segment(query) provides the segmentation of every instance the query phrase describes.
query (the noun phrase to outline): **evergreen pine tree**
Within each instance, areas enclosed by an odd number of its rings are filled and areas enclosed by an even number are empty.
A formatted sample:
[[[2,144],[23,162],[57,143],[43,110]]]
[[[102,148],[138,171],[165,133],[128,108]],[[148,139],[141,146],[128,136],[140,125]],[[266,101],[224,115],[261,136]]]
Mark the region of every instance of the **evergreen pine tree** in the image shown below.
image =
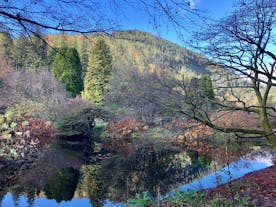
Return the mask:
[[[199,83],[200,89],[202,90],[203,96],[209,99],[214,99],[215,97],[213,88],[212,83],[211,77],[207,75],[203,75],[205,76],[201,76]]]
[[[92,53],[89,59],[89,61],[86,74],[85,73],[84,83],[84,87],[83,98],[89,100],[93,100],[95,104],[101,104],[103,100],[104,94],[108,91],[109,85],[109,78],[111,73],[112,65],[112,58],[109,46],[106,44],[104,40],[98,40],[92,50]]]
[[[63,47],[58,50],[58,51],[54,59],[51,69],[52,75],[63,84],[65,88],[75,96],[81,92],[83,88],[83,81],[82,68],[77,50],[74,48]]]

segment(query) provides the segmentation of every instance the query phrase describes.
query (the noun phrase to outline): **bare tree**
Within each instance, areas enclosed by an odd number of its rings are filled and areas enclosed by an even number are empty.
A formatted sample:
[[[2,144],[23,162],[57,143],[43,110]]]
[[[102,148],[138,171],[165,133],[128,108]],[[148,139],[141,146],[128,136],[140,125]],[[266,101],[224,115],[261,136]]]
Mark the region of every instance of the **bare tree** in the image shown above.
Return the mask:
[[[163,27],[165,21],[180,34],[183,29],[188,30],[188,22],[194,21],[190,14],[196,15],[196,10],[191,0],[153,0],[149,1],[139,0],[135,1],[131,0],[108,0],[104,1],[96,0],[55,0],[51,1],[29,0],[24,1],[10,0],[4,0],[0,2],[0,30],[10,32],[15,35],[18,35],[22,30],[30,35],[35,34],[37,29],[45,31],[47,33],[55,31],[86,34],[102,32],[106,33],[119,28],[120,21],[122,18],[129,19],[129,14],[128,10],[133,10],[143,16],[143,19],[148,16],[148,21],[154,28],[158,28],[162,25]]]
[[[118,111],[120,115],[126,116],[127,115],[135,116],[140,119],[151,124],[155,118],[161,116],[167,113],[173,112],[167,107],[163,107],[159,102],[165,102],[163,100],[167,100],[167,95],[164,91],[160,91],[164,86],[160,84],[160,80],[157,73],[147,70],[141,72],[134,66],[127,66],[124,68],[119,68],[115,65],[112,77],[110,81],[111,88],[105,97],[105,101],[107,104],[112,103],[116,105],[119,109]],[[170,71],[167,73],[163,68],[162,72],[168,74]]]
[[[0,2],[0,26],[1,30],[8,31],[16,35],[22,31],[31,34],[29,35],[36,34],[37,28],[46,30],[49,32],[57,31],[64,32],[74,32],[83,34],[97,32],[104,32],[109,31],[114,27],[114,22],[106,13],[104,4],[100,1],[84,0],[57,0],[51,1],[29,0],[25,1],[9,0],[5,0]]]
[[[44,118],[45,120],[49,120],[53,121],[57,116],[61,107],[61,106],[65,105],[68,100],[66,92],[62,87],[51,75],[48,71],[43,71],[38,73],[26,72],[10,72],[4,80],[5,82],[4,86],[0,88],[0,107],[6,107],[13,106],[19,104],[24,105],[27,110],[39,111],[39,116]],[[33,104],[29,106],[25,103],[29,103],[32,102]],[[35,108],[32,107],[36,104]]]
[[[207,54],[211,60],[208,64],[212,67],[216,74],[216,84],[217,100],[211,100],[207,98],[202,99],[202,97],[190,91],[194,89],[191,84],[177,83],[179,90],[171,89],[170,96],[183,96],[184,100],[178,104],[178,110],[189,117],[195,119],[208,126],[224,132],[232,132],[241,137],[266,137],[276,148],[276,137],[275,124],[273,127],[273,118],[275,121],[275,114],[276,110],[275,106],[268,104],[269,98],[275,90],[276,84],[276,55],[275,51],[276,31],[276,2],[273,0],[242,0],[237,3],[236,7],[232,13],[219,21],[208,24],[207,29],[199,31],[195,36],[198,46],[203,54]],[[240,111],[256,115],[260,121],[260,126],[239,127],[231,126],[224,126],[216,120],[220,118],[212,116],[215,110],[209,110],[213,107],[220,112],[218,116],[225,116],[230,113]],[[241,93],[253,94],[257,102],[245,100]],[[184,105],[189,107],[183,108]],[[228,96],[225,95],[227,91]]]

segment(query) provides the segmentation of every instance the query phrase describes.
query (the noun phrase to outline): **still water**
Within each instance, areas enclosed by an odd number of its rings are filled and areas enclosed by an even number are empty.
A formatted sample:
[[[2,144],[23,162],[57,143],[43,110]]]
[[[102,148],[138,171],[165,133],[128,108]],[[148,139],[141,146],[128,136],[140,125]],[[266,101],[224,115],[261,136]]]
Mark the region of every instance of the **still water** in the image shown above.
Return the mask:
[[[0,193],[1,207],[42,207],[46,206],[73,207],[121,206],[129,198],[134,197],[136,193],[147,191],[155,197],[159,194],[166,196],[173,195],[175,189],[185,191],[189,189],[196,190],[210,188],[240,177],[249,172],[265,168],[272,165],[275,154],[276,152],[260,150],[251,152],[244,155],[238,154],[233,157],[233,152],[226,160],[223,152],[220,156],[217,152],[215,156],[208,154],[202,154],[191,150],[185,151],[178,149],[162,148],[151,145],[146,145],[129,154],[110,152],[95,155],[59,148],[54,148],[42,155],[33,163],[22,163],[17,166],[5,168],[5,172],[1,172],[0,187]],[[221,156],[225,159],[223,162]]]

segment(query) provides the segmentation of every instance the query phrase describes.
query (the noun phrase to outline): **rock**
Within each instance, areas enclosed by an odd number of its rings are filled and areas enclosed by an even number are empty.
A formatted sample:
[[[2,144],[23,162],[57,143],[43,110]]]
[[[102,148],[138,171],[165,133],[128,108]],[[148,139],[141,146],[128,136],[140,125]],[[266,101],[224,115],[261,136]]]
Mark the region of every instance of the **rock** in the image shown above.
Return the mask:
[[[149,126],[148,125],[144,125],[146,126],[143,126],[142,130],[145,131],[149,130]]]

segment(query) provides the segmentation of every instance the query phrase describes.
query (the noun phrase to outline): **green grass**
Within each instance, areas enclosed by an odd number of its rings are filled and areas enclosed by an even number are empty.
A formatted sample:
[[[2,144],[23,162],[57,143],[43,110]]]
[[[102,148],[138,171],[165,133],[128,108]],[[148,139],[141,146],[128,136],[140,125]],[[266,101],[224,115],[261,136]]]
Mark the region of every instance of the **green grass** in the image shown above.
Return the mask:
[[[94,140],[99,141],[103,135],[105,127],[107,126],[107,123],[103,122],[98,122],[92,130],[91,134],[93,139],[96,139]]]
[[[211,200],[206,200],[204,191],[189,191],[185,193],[181,191],[176,191],[174,196],[164,199],[165,203],[175,206],[179,206],[180,207],[184,206],[199,207],[247,207],[252,207],[256,206],[254,204],[250,205],[249,202],[249,197],[240,197],[237,193],[232,200],[228,200],[220,196],[212,198]],[[136,194],[135,198],[130,199],[126,202],[124,206],[127,207],[137,207],[158,206],[156,205],[156,201],[148,192],[144,192],[140,194]]]
[[[157,128],[150,128],[147,132],[148,137],[153,138],[160,138],[171,137],[172,135],[171,131],[167,129],[159,127],[155,127]]]

